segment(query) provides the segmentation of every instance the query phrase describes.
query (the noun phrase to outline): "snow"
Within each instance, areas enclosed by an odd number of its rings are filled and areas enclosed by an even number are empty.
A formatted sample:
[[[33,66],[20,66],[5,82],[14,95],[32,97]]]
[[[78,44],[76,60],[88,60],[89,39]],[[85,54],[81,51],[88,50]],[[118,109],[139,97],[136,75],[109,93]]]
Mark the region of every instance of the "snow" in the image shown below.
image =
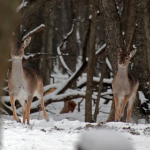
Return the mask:
[[[27,2],[28,4],[27,0],[25,3],[25,0],[23,0],[21,4],[20,4],[16,10],[16,12],[19,12],[22,8],[27,7]]]
[[[36,54],[34,52],[33,54],[25,55],[24,56],[25,59],[29,59],[30,57],[34,57]]]
[[[84,132],[81,136],[81,138],[79,144],[78,144],[81,149],[88,150],[98,150],[100,149],[105,150],[109,150],[113,149],[116,150],[120,150],[124,147],[127,150],[133,150],[133,147],[130,141],[124,136],[118,132],[113,131],[104,129],[101,130],[89,131]]]
[[[30,119],[30,125],[15,122],[12,117],[2,115],[0,125],[2,133],[2,140],[0,145],[2,150],[21,150],[19,149],[26,150],[77,150],[77,145],[88,146],[86,150],[97,150],[107,148],[104,150],[111,150],[115,148],[115,150],[122,150],[120,149],[129,150],[150,150],[150,124],[136,124],[117,122],[101,123],[103,122],[95,123],[87,123],[76,120],[75,121],[71,121],[64,119],[60,121],[56,121],[51,118],[49,122],[47,122],[43,119],[39,120],[39,119]],[[22,121],[22,116],[21,119]]]
[[[25,38],[26,40],[26,36],[27,38],[30,34],[34,33],[34,32],[42,27],[46,27],[44,26],[46,25],[42,24],[36,28],[35,29],[31,31],[26,35],[22,38],[22,40],[23,42]]]
[[[63,66],[67,71],[69,74],[70,75],[72,75],[72,71],[69,69],[62,56],[61,52],[60,47],[62,44],[61,45],[57,47],[57,52],[59,56],[61,62]]]
[[[59,58],[63,66],[67,71],[69,75],[72,75],[73,73],[68,67],[63,58],[61,52],[61,48],[60,50],[61,46],[64,46],[65,45],[65,41],[72,33],[74,29],[74,20],[71,28],[71,29],[67,34],[67,36],[64,36],[64,40],[63,41],[57,48],[57,52],[59,56]]]
[[[141,104],[142,104],[147,101],[149,100],[147,99],[146,99],[142,91],[138,91],[140,102],[141,100]]]
[[[87,77],[85,76],[79,77],[79,80],[77,82],[77,87],[78,87],[83,84],[87,82]],[[104,78],[103,81],[103,83],[106,83],[111,84],[113,79],[111,77],[110,79]],[[99,82],[100,81],[100,77],[93,77],[93,81]]]
[[[96,55],[102,50],[106,47],[106,43],[104,44],[96,51]]]
[[[108,58],[106,58],[106,63],[110,70],[112,71],[112,67],[110,62]]]
[[[92,19],[92,15],[90,15],[89,17],[90,21]]]

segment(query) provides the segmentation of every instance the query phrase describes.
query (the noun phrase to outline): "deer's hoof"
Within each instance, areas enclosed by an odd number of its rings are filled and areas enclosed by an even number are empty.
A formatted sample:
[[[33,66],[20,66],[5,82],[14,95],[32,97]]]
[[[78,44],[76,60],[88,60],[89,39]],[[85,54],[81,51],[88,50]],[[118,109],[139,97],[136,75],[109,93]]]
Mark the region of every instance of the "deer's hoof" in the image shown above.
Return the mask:
[[[20,123],[21,123],[21,119],[18,119],[17,122]]]
[[[115,120],[115,122],[120,122],[117,120]]]
[[[49,122],[49,119],[46,119],[47,122]]]

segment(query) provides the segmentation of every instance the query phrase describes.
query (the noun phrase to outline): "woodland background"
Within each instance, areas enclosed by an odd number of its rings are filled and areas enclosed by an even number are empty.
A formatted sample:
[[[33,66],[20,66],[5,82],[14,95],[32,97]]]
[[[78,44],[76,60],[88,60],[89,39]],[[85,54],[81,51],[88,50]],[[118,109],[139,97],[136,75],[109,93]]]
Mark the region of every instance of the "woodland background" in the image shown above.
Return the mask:
[[[140,82],[139,90],[143,93],[145,102],[142,104],[138,95],[135,103],[132,115],[133,120],[136,122],[142,117],[148,121],[149,120],[148,116],[150,112],[149,104],[150,102],[150,16],[150,0],[67,0],[18,0],[18,3],[14,1],[2,2],[0,10],[3,12],[0,30],[1,48],[0,55],[1,67],[1,80],[5,75],[5,79],[7,70],[11,66],[11,62],[6,63],[5,54],[10,58],[8,55],[10,52],[9,43],[11,42],[10,33],[12,30],[15,34],[15,40],[19,40],[30,31],[34,29],[41,24],[45,24],[45,29],[33,36],[30,45],[26,48],[25,53],[28,57],[24,57],[23,63],[27,62],[35,64],[39,69],[43,79],[44,85],[51,85],[51,89],[54,89],[58,78],[54,75],[61,73],[67,75],[66,83],[57,94],[58,95],[64,94],[69,89],[80,92],[76,95],[70,92],[70,95],[58,100],[59,99],[48,99],[45,103],[46,106],[53,102],[64,101],[64,107],[62,111],[66,110],[68,101],[82,97],[85,104],[85,121],[89,122],[96,121],[96,117],[99,111],[99,103],[100,97],[106,98],[105,104],[114,99],[112,93],[108,93],[104,97],[101,93],[107,92],[111,87],[111,83],[103,81],[103,78],[112,79],[117,70],[117,52],[118,48],[122,48],[125,51],[130,51],[136,48],[137,52],[130,64],[130,70],[136,73]],[[1,105],[6,114],[12,114],[9,102],[7,101],[2,101]],[[114,121],[114,101],[113,101],[108,121]],[[84,83],[79,86],[77,82],[82,74],[84,73],[87,78]],[[92,115],[92,101],[94,101],[95,107],[95,113]],[[101,80],[93,80],[93,77],[100,78],[100,72],[101,74]],[[39,111],[39,107],[32,109],[32,112]],[[85,94],[81,94],[82,88],[86,88]],[[22,6],[14,12],[13,10],[18,7],[21,2]],[[0,85],[3,87],[7,86],[7,82]],[[97,98],[93,98],[92,96],[95,91]],[[7,17],[3,21],[4,12]],[[95,54],[100,48],[102,49],[99,53]],[[9,95],[6,91],[4,95]],[[20,105],[16,103],[18,109]],[[7,5],[11,3],[11,7]],[[125,116],[122,120],[125,121]],[[35,53],[34,57],[31,56]],[[3,43],[2,39],[5,40]]]

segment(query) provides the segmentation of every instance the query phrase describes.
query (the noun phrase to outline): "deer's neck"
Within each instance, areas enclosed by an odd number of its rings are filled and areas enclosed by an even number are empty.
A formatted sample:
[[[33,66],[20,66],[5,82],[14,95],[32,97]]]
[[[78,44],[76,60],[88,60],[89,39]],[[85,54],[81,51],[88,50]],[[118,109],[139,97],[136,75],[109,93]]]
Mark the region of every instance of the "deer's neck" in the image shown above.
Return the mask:
[[[124,68],[122,68],[118,67],[117,77],[118,76],[120,78],[128,79],[128,67]]]
[[[20,81],[24,80],[23,69],[22,63],[22,59],[13,59],[12,62],[12,72],[13,80],[16,82],[22,82]]]

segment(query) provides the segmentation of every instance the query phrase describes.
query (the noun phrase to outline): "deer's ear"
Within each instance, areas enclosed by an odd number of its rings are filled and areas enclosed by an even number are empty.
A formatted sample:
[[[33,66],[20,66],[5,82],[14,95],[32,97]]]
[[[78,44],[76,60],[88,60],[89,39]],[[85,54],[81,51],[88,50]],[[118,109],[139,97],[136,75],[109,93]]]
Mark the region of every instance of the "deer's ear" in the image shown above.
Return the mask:
[[[23,41],[24,47],[27,47],[29,44],[31,40],[31,37],[29,37]]]
[[[137,50],[137,49],[134,50],[129,53],[130,58],[134,56]]]
[[[120,48],[118,48],[118,54],[122,52],[122,49]]]

